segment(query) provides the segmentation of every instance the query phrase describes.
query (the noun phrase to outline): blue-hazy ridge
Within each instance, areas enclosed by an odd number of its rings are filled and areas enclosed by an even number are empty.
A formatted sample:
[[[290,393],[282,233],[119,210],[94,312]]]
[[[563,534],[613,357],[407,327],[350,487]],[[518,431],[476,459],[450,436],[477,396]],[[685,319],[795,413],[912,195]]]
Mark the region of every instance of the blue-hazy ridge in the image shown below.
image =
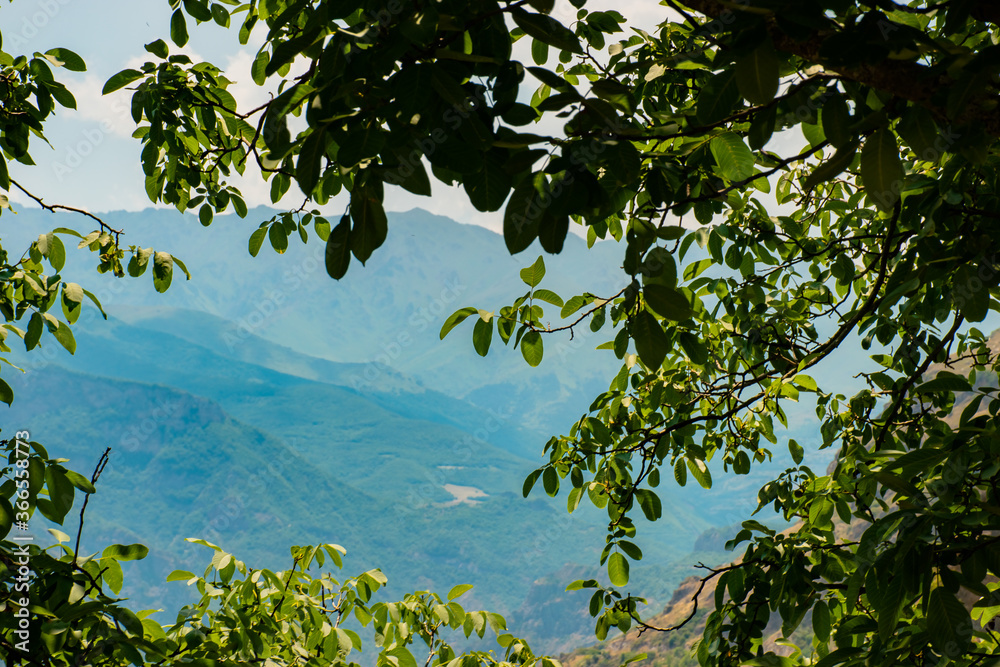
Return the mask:
[[[247,237],[271,212],[255,208],[246,222],[226,215],[205,230],[192,217],[165,210],[106,214],[107,223],[126,232],[122,242],[172,252],[185,261],[194,278],[186,282],[178,270],[167,294],[155,294],[149,274],[138,279],[94,276],[92,254],[71,248],[63,277],[97,292],[111,318],[89,307],[76,328],[77,355],[70,357],[47,335],[40,350],[12,356],[27,373],[4,373],[16,391],[13,408],[3,410],[3,429],[24,429],[80,472],[89,472],[107,446],[112,459],[87,510],[84,546],[94,549],[111,542],[148,544],[151,556],[127,571],[125,592],[136,607],[174,609],[191,598],[183,585],[162,583],[171,569],[202,570],[210,555],[185,537],[207,538],[255,566],[285,567],[288,545],[333,542],[348,547],[347,573],[380,566],[390,577],[390,596],[428,587],[444,592],[457,583],[475,583],[467,603],[508,613],[513,628],[549,651],[589,642],[592,625],[586,610],[587,594],[563,591],[570,579],[597,576],[606,516],[591,507],[566,515],[564,495],[550,500],[538,489],[526,500],[520,491],[524,476],[543,461],[542,448],[549,435],[566,431],[614,376],[620,362],[595,348],[609,336],[583,331],[546,340],[546,358],[538,369],[528,368],[515,350],[498,347],[484,360],[473,352],[468,322],[442,342],[437,333],[446,315],[465,305],[496,309],[527,290],[516,274],[539,253],[508,257],[498,234],[417,210],[392,215],[387,245],[338,283],[326,277],[317,238],[304,247],[294,239],[282,257],[266,246],[255,259],[246,252]],[[640,521],[639,538],[646,559],[633,569],[633,579],[654,605],[662,605],[697,557],[725,559],[713,529],[742,519],[766,473],[728,479],[712,491],[661,485],[665,518],[653,526]],[[585,290],[607,296],[621,288],[620,247],[605,242],[588,251],[583,241],[571,235],[562,255],[544,257],[550,273],[543,285],[567,297]],[[0,237],[10,250],[30,241],[29,231],[82,226],[81,218],[23,210],[0,220]],[[76,534],[75,512],[63,530]]]

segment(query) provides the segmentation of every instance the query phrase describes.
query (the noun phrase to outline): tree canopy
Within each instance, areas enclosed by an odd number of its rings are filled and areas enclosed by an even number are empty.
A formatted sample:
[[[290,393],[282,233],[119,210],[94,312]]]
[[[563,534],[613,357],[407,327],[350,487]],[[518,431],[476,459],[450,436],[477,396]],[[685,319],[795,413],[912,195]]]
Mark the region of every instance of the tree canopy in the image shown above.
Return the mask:
[[[702,665],[990,664],[1000,655],[993,623],[1000,608],[1000,519],[997,348],[977,326],[998,310],[998,83],[1000,10],[985,0],[898,3],[891,0],[665,0],[662,24],[647,32],[614,11],[589,11],[583,0],[572,0],[574,20],[557,21],[552,0],[415,2],[342,0],[171,0],[170,41],[183,47],[194,24],[212,21],[232,28],[245,45],[254,29],[267,33],[249,74],[258,85],[279,81],[276,96],[256,109],[239,109],[221,69],[172,52],[165,39],[146,45],[150,62],[111,77],[103,92],[129,87],[149,199],[196,212],[205,226],[230,207],[243,216],[247,209],[231,177],[253,159],[278,201],[293,185],[303,193],[303,207],[263,222],[248,236],[251,255],[267,242],[280,254],[295,233],[307,242],[309,225],[326,246],[327,271],[337,280],[376,252],[390,232],[383,204],[386,185],[430,197],[433,183],[459,184],[478,211],[502,211],[507,250],[559,253],[572,224],[592,242],[613,237],[621,246],[621,289],[616,293],[558,295],[545,288],[542,258],[520,272],[528,291],[500,309],[462,308],[442,324],[441,336],[470,319],[475,350],[486,356],[496,336],[537,366],[548,334],[588,327],[610,339],[602,347],[622,360],[621,370],[578,423],[546,444],[547,461],[524,483],[525,496],[539,480],[546,494],[566,493],[569,512],[585,501],[607,510],[608,531],[601,559],[612,585],[580,580],[570,587],[592,589],[596,636],[647,624],[629,584],[629,564],[641,558],[634,517],[656,520],[665,511],[655,489],[662,483],[713,485],[713,474],[745,474],[771,456],[771,447],[787,447],[795,465],[759,490],[760,505],[796,523],[780,533],[751,518],[733,538],[736,561],[707,573],[718,591],[696,654]],[[42,235],[18,264],[3,266],[5,327],[33,347],[44,325],[64,345],[70,328],[48,313],[60,293],[70,323],[86,291],[42,273],[43,259],[58,273],[65,229]],[[3,53],[3,152],[28,166],[28,140],[57,104],[74,106],[48,66],[83,67],[76,54],[58,50],[19,59]],[[171,255],[120,246],[115,230],[97,229],[80,244],[100,252],[102,270],[139,275],[152,259],[157,290],[169,285]],[[783,434],[789,401],[813,402],[824,446],[834,461],[826,472],[801,466],[803,449]],[[825,389],[814,371],[846,344],[870,349],[877,369],[838,369],[863,380],[865,388],[848,397]],[[201,581],[208,598],[258,589],[235,582],[236,562],[224,554],[213,561],[223,585]],[[346,212],[335,225],[314,210],[344,191],[350,196]],[[781,656],[763,647],[764,631],[774,616],[789,647]],[[437,599],[420,598],[411,611],[458,626]],[[66,481],[87,492],[86,480],[55,472],[46,483],[50,504]],[[250,639],[236,653],[205,655],[223,661],[263,655]],[[172,648],[124,658],[163,662],[186,652]],[[233,640],[236,620],[219,612],[213,629]],[[66,604],[92,594],[78,581]],[[383,650],[380,664],[412,661]],[[516,650],[505,640],[511,661],[534,661]],[[29,492],[45,512],[40,481]],[[18,187],[3,168],[0,187]],[[307,564],[320,551],[296,552]],[[434,665],[455,658],[442,650]],[[12,324],[28,316],[27,332]]]

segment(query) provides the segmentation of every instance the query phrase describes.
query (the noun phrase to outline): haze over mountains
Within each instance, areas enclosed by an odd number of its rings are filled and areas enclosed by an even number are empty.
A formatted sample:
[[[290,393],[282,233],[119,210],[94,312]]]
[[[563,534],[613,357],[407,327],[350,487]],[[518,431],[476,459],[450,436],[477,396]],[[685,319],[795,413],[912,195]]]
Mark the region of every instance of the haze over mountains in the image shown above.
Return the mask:
[[[496,309],[526,291],[516,273],[539,253],[508,257],[498,234],[419,211],[393,215],[387,245],[340,283],[325,276],[321,243],[293,244],[283,257],[265,247],[256,259],[246,252],[246,237],[271,212],[258,209],[245,221],[223,216],[205,230],[193,218],[162,210],[105,215],[107,223],[127,231],[124,241],[176,253],[194,274],[188,283],[178,271],[167,294],[155,294],[148,275],[136,280],[93,275],[91,253],[71,250],[63,277],[97,292],[112,318],[104,322],[91,307],[76,328],[77,354],[70,358],[46,335],[41,350],[13,355],[29,372],[7,374],[17,398],[2,420],[4,428],[24,428],[77,471],[89,472],[107,445],[113,456],[88,510],[84,546],[136,542],[150,545],[151,557],[126,573],[126,590],[139,608],[175,608],[186,599],[182,584],[162,584],[169,570],[204,568],[207,551],[182,540],[201,536],[260,566],[282,567],[290,545],[333,541],[348,547],[347,574],[379,566],[390,576],[391,596],[430,586],[443,592],[456,583],[475,583],[470,604],[508,613],[513,627],[547,651],[570,648],[591,639],[586,594],[563,592],[570,579],[595,576],[606,518],[591,507],[567,516],[564,497],[549,499],[538,491],[522,500],[521,481],[538,464],[546,437],[566,430],[610,380],[620,364],[610,353],[592,350],[609,336],[587,332],[546,341],[546,359],[533,370],[512,350],[496,349],[485,360],[475,355],[466,326],[441,343],[437,333],[446,315],[465,305]],[[724,559],[712,528],[743,519],[767,470],[756,470],[750,476],[723,478],[714,490],[660,486],[666,516],[654,526],[640,523],[639,537],[646,559],[632,571],[634,583],[660,607],[697,558]],[[544,258],[550,273],[543,285],[566,297],[580,292],[611,293],[620,288],[616,244],[603,242],[588,252],[583,241],[571,235],[562,255]],[[81,219],[26,209],[0,222],[0,237],[12,248],[29,241],[28,233],[61,226],[82,227]]]

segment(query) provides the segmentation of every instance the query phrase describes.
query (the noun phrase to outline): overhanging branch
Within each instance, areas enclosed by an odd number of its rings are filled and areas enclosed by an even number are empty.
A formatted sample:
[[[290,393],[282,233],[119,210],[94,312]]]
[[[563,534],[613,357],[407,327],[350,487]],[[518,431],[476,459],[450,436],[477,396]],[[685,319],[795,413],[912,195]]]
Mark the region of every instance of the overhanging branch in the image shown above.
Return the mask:
[[[776,49],[791,54],[836,73],[839,77],[860,83],[929,109],[939,117],[961,125],[975,123],[992,136],[1000,138],[1000,111],[993,96],[984,95],[970,100],[958,117],[949,117],[944,108],[934,100],[936,92],[955,83],[948,75],[912,61],[887,59],[880,62],[844,67],[834,66],[821,56],[822,45],[833,33],[814,32],[808,39],[798,40],[784,32],[773,17],[767,18],[769,32]],[[735,14],[750,12],[760,15],[760,9],[717,0],[682,0],[685,6],[712,19],[731,22]],[[977,18],[992,22],[1000,21],[1000,7],[993,7],[991,3],[979,3]]]

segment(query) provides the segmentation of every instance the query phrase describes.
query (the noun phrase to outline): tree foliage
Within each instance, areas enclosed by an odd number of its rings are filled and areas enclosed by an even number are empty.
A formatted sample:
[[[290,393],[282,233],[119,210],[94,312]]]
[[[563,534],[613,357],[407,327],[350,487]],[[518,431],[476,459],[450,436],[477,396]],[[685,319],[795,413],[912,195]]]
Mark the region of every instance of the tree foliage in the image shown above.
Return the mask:
[[[488,611],[466,611],[457,600],[471,585],[456,586],[445,599],[430,591],[416,591],[397,601],[380,600],[376,594],[388,581],[377,568],[339,581],[322,568],[329,563],[341,569],[343,546],[292,547],[288,570],[254,569],[217,546],[196,538],[188,540],[212,549],[212,560],[202,575],[184,571],[172,572],[167,581],[197,589],[198,601],[179,610],[165,626],[151,609],[137,613],[126,602],[122,562],[146,558],[149,549],[140,544],[107,546],[98,555],[81,552],[85,509],[108,459],[106,450],[90,479],[68,468],[25,430],[0,441],[4,463],[0,468],[0,651],[5,665],[206,665],[267,664],[356,665],[365,631],[371,634],[378,649],[374,661],[381,667],[416,667],[418,658],[428,665],[559,665],[549,658],[534,655],[527,643],[508,632],[504,617]],[[44,231],[19,255],[0,245],[0,351],[10,353],[10,341],[17,336],[29,352],[43,344],[45,330],[71,354],[77,349],[72,330],[87,300],[100,310],[102,306],[91,292],[59,275],[66,263],[66,238],[79,238],[77,249],[98,253],[97,272],[137,278],[150,270],[156,292],[170,288],[175,265],[190,278],[182,261],[169,253],[121,242],[125,231],[109,227],[101,218],[71,205],[51,204],[21,185],[12,175],[14,162],[22,169],[33,165],[29,143],[32,137],[45,141],[43,123],[55,113],[55,106],[77,108],[72,94],[54,78],[52,67],[85,72],[84,59],[65,48],[26,56],[0,52],[0,186],[0,208],[14,215],[7,193],[16,189],[46,210],[76,212],[99,226],[88,234],[65,227]],[[166,129],[171,141],[185,141],[183,133],[213,133],[215,117],[183,110]],[[57,528],[47,530],[57,543],[46,548],[36,541],[42,517],[53,525],[64,525],[80,491],[84,495],[75,540]],[[455,652],[453,638],[484,637],[488,632],[495,636],[498,650]],[[211,202],[246,215],[246,208],[235,189],[212,191]],[[148,104],[149,116],[169,108],[170,94],[160,89],[159,98],[135,96]],[[173,199],[180,186],[149,195],[192,208],[199,204],[198,198]],[[220,95],[226,84],[215,67],[194,66],[208,80],[220,82]],[[287,246],[287,235],[277,234],[280,224],[267,231],[276,250]],[[9,405],[15,399],[10,383],[0,377],[0,399]],[[107,81],[106,92],[135,79],[128,71]],[[185,24],[179,13],[172,24],[172,37],[180,43]],[[165,42],[148,45],[151,53],[168,57]],[[211,224],[211,207],[201,207],[201,222]],[[329,234],[329,225],[318,217],[314,229]],[[167,169],[173,184],[188,175]],[[171,64],[191,64],[185,57],[171,56]],[[160,159],[144,150],[143,164]],[[220,4],[211,15],[229,18]],[[146,111],[141,105],[133,110],[138,121]],[[5,357],[0,365],[17,370]]]
[[[129,86],[149,197],[199,214],[204,225],[230,206],[243,215],[246,206],[230,177],[253,159],[278,201],[295,183],[304,206],[265,222],[249,237],[252,255],[267,241],[281,253],[295,231],[307,241],[309,224],[326,244],[328,272],[340,279],[354,260],[365,263],[390,233],[383,207],[386,184],[430,196],[433,182],[460,185],[477,210],[502,212],[508,251],[560,252],[572,222],[591,242],[612,237],[622,246],[622,288],[613,294],[558,295],[545,288],[543,258],[520,273],[529,291],[497,310],[464,307],[443,324],[441,337],[470,318],[475,350],[485,356],[495,338],[518,347],[529,365],[543,363],[545,335],[584,327],[608,333],[605,348],[622,360],[621,370],[578,423],[546,445],[547,462],[525,481],[525,495],[539,481],[550,496],[565,490],[570,512],[584,500],[608,511],[608,532],[602,556],[612,587],[585,580],[572,586],[591,589],[597,636],[646,623],[628,586],[630,561],[641,559],[634,516],[655,520],[665,511],[655,489],[669,479],[711,487],[714,474],[745,474],[786,445],[795,465],[759,490],[760,511],[770,507],[796,525],[781,533],[750,519],[730,544],[744,550],[735,564],[711,571],[718,593],[696,655],[708,665],[991,663],[1000,654],[993,628],[1000,571],[996,349],[976,326],[999,309],[997,156],[1000,11],[987,1],[665,0],[662,23],[651,33],[629,25],[616,11],[589,11],[581,0],[560,14],[551,0],[413,3],[352,0],[262,0],[245,3],[172,0],[171,40],[180,47],[188,40],[188,22],[231,25],[245,45],[254,29],[267,32],[250,74],[257,85],[276,84],[274,99],[255,109],[239,110],[220,69],[171,53],[164,40],[147,45],[151,62],[111,78],[105,92]],[[802,448],[783,434],[789,403],[802,399],[814,403],[823,445],[835,458],[828,472],[802,466]],[[879,368],[858,370],[865,387],[850,397],[822,386],[821,366],[857,339]],[[336,228],[308,207],[349,192],[348,208]],[[764,648],[763,634],[773,617],[790,649],[782,656]],[[793,634],[809,619],[811,641]],[[549,325],[555,307],[564,323]]]

